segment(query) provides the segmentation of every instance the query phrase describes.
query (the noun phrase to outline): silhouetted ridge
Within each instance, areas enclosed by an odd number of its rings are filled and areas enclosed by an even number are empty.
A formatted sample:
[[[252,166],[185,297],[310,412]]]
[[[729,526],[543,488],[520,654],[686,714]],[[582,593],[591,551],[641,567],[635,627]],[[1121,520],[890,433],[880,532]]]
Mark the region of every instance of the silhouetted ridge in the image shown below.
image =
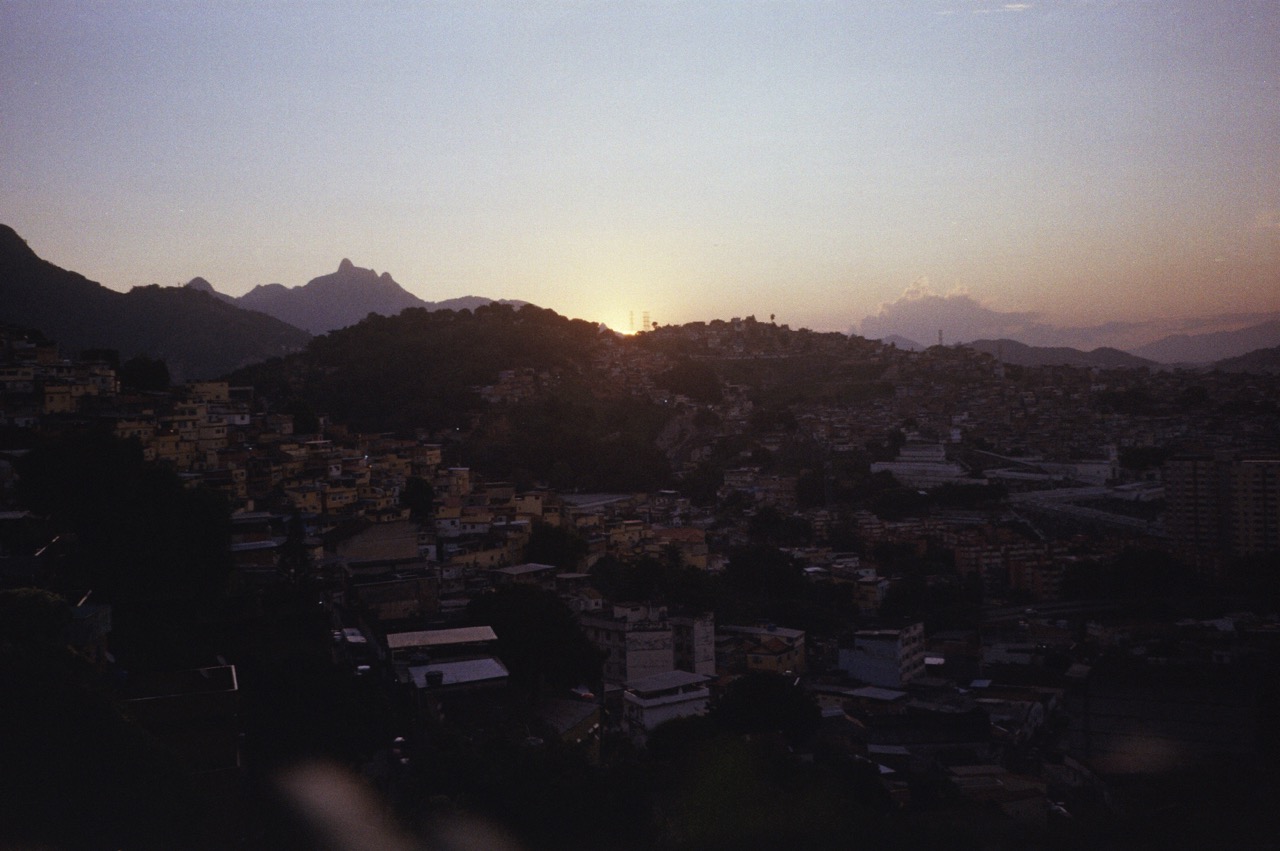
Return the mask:
[[[321,334],[354,325],[370,314],[393,316],[408,308],[421,308],[429,310],[473,308],[492,303],[494,299],[471,297],[435,303],[425,301],[406,290],[386,271],[379,274],[375,270],[355,265],[349,258],[343,258],[335,272],[314,278],[304,285],[293,287],[271,284],[256,287],[236,301],[240,306],[263,312],[316,334]],[[499,302],[520,306],[524,302]]]
[[[9,226],[0,224],[0,253],[6,258],[12,258],[16,259],[24,256],[30,260],[38,260],[37,256],[27,243]]]
[[[1221,371],[1259,374],[1280,372],[1280,346],[1255,350],[1239,356],[1219,361],[1214,364],[1213,368]]]
[[[1010,339],[994,340],[977,340],[963,345],[968,348],[994,356],[1006,363],[1024,366],[1042,366],[1057,365],[1103,367],[1154,367],[1157,363],[1114,348],[1101,347],[1088,352],[1068,347],[1042,347],[1032,346]]]
[[[1206,364],[1225,359],[1244,355],[1250,352],[1280,345],[1280,320],[1270,320],[1239,329],[1192,335],[1184,334],[1171,335],[1135,349],[1136,353],[1167,363],[1199,363]]]
[[[304,345],[309,335],[276,319],[235,306],[222,298],[209,298],[213,287],[137,287],[124,295],[39,258],[11,228],[0,226],[0,321],[40,330],[70,356],[89,348],[118,350],[123,361],[140,354],[165,360],[175,380],[219,376],[239,366],[296,351]]]

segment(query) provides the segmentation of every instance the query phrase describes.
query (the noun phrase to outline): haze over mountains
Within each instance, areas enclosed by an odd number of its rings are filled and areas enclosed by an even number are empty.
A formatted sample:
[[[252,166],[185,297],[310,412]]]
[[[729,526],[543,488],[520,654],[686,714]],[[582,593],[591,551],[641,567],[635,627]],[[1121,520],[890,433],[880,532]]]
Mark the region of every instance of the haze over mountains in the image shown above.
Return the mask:
[[[1058,365],[1111,368],[1116,367],[1159,367],[1158,363],[1114,348],[1102,347],[1087,352],[1068,347],[1044,347],[1030,346],[1011,339],[979,340],[963,344],[969,348],[989,354],[1006,363],[1028,366],[1041,366]]]
[[[349,259],[343,259],[335,272],[314,278],[305,285],[290,287],[277,283],[259,285],[239,298],[220,293],[204,278],[194,278],[185,286],[214,295],[219,299],[246,309],[262,312],[314,334],[320,334],[355,324],[372,312],[392,317],[410,306],[432,310],[449,309],[453,310],[470,309],[492,303],[496,300],[475,296],[467,296],[429,303],[407,291],[386,271],[380,275],[372,269],[355,266]],[[500,300],[499,303],[521,306],[523,301]]]
[[[1038,313],[1001,311],[987,307],[967,293],[940,294],[932,290],[927,280],[922,279],[906,290],[898,300],[881,305],[879,312],[858,322],[853,331],[867,338],[894,342],[900,348],[922,348],[935,343],[940,332],[946,345],[984,340],[1010,340],[1033,347],[1067,347],[1084,353],[1100,348],[1115,349],[1161,363],[1205,364],[1280,344],[1280,313],[1227,314],[1176,320],[1116,321],[1086,326],[1058,326],[1044,321]]]

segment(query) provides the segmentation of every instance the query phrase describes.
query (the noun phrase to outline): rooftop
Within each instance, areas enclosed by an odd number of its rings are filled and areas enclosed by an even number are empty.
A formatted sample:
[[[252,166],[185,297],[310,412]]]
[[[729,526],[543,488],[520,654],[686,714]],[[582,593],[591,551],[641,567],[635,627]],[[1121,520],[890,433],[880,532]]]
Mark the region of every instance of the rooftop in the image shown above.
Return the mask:
[[[709,676],[679,670],[675,670],[630,680],[626,684],[626,689],[637,692],[651,693],[703,684],[711,680]]]
[[[387,639],[388,648],[392,650],[410,648],[433,647],[480,642],[493,641],[498,637],[490,626],[478,626],[447,629],[403,632],[388,634]]]
[[[490,656],[478,659],[444,662],[409,667],[408,671],[414,685],[420,688],[469,685],[502,680],[508,677],[508,671],[500,661]],[[428,686],[430,673],[437,673],[442,677],[438,686]]]

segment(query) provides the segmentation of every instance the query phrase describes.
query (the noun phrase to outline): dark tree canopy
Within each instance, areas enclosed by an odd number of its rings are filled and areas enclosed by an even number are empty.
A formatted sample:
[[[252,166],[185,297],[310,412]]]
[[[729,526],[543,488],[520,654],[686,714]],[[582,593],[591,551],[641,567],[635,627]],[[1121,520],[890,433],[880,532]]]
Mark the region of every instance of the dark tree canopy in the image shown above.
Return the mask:
[[[602,659],[599,651],[587,640],[571,610],[555,595],[531,585],[514,584],[480,595],[472,600],[467,609],[468,620],[473,624],[492,626],[498,638],[498,654],[508,669],[512,683],[536,698],[547,688],[569,688],[579,684],[593,684],[599,681],[602,669]]]
[[[137,441],[123,441],[104,431],[68,435],[36,448],[17,463],[19,501],[35,512],[49,516],[56,529],[70,534],[70,581],[115,606],[115,634],[124,646],[151,657],[153,663],[178,661],[172,655],[193,652],[198,644],[191,631],[210,618],[225,595],[229,573],[230,522],[228,505],[221,495],[204,488],[188,488],[168,469],[145,463]]]
[[[785,600],[799,595],[804,587],[804,578],[801,566],[793,557],[772,546],[757,545],[733,548],[725,569],[725,579],[730,586],[751,597],[761,600]]]
[[[21,588],[0,591],[0,641],[33,643],[52,646],[67,643],[72,616],[68,603],[57,595],[45,590],[33,588]]]
[[[433,485],[426,479],[416,476],[412,476],[406,479],[405,484],[400,494],[400,505],[409,508],[412,518],[416,520],[424,520],[433,517],[435,493]]]
[[[119,378],[123,388],[146,392],[152,391],[157,392],[166,390],[170,387],[171,376],[164,360],[143,355],[138,355],[126,361],[120,367]]]
[[[738,733],[782,733],[793,745],[802,742],[816,731],[821,719],[821,712],[815,700],[791,678],[766,672],[752,672],[730,683],[716,707],[714,717],[725,730]]]
[[[576,570],[582,558],[586,557],[588,550],[588,543],[579,535],[571,529],[537,521],[532,529],[529,540],[525,547],[524,556],[526,562],[552,565],[568,571]]]
[[[41,589],[20,589],[0,592],[0,729],[7,731],[0,739],[0,843],[3,847],[116,848],[156,849],[193,846],[199,814],[188,778],[172,756],[124,715],[88,662],[67,646],[71,609],[62,598]]]
[[[664,387],[673,393],[685,395],[696,401],[706,403],[717,403],[722,399],[722,393],[720,379],[712,368],[704,362],[684,359],[665,372],[655,376],[654,381],[659,387]]]

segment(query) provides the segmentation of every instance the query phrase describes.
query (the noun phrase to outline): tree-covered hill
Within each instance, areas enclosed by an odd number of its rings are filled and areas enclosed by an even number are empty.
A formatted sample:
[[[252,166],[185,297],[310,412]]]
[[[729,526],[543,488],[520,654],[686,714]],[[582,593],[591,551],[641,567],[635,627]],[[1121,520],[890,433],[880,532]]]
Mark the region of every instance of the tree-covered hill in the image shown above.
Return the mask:
[[[358,324],[315,338],[304,352],[239,371],[232,376],[233,382],[253,384],[263,395],[320,413],[360,431],[410,434],[424,429],[434,433],[455,429],[469,463],[482,470],[527,481],[553,481],[560,487],[586,489],[639,489],[662,485],[669,474],[654,440],[668,417],[658,405],[600,391],[602,378],[592,364],[613,336],[587,321],[566,318],[546,309],[493,304],[468,311],[409,309],[394,317],[371,315]],[[520,386],[500,406],[484,401],[478,389],[500,383],[504,373],[520,375]]]
[[[275,398],[293,397],[360,431],[411,431],[419,428],[436,429],[466,425],[468,415],[481,407],[475,388],[495,383],[503,370],[527,368],[575,373],[586,371],[599,335],[597,327],[585,321],[566,319],[550,311],[527,305],[517,311],[509,306],[496,304],[469,311],[430,311],[413,307],[392,318],[372,314],[359,323],[313,339],[303,353],[242,369],[231,377],[234,382],[253,383]]]

